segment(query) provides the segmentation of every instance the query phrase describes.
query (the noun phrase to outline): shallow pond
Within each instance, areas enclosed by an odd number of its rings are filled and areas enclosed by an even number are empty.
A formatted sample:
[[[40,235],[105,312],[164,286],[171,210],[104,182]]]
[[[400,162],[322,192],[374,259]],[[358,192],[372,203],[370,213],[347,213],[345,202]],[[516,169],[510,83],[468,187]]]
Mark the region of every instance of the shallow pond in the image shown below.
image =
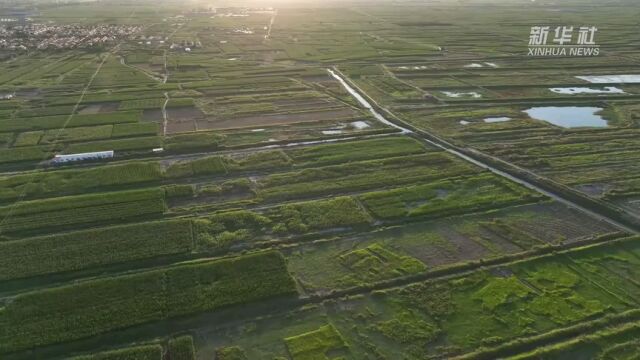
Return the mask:
[[[327,135],[332,135],[341,134],[344,132],[341,130],[326,130],[322,131],[322,134]]]
[[[596,89],[585,87],[563,87],[559,88],[550,88],[549,90],[555,93],[562,94],[626,94],[623,90],[616,87],[605,87],[601,89]]]
[[[635,74],[633,75],[607,75],[585,76],[575,76],[578,78],[587,81],[591,83],[640,83],[640,75]]]
[[[504,122],[512,119],[509,117],[489,117],[482,120],[486,123]]]
[[[480,98],[481,96],[482,95],[476,92],[458,92],[442,91],[443,94],[449,97],[457,98],[461,97],[465,97]]]
[[[558,126],[566,128],[585,127],[607,127],[608,125],[606,120],[596,113],[604,109],[597,107],[574,107],[569,106],[565,107],[534,107],[523,111],[526,113],[532,118],[545,121]]]
[[[360,130],[365,129],[371,127],[369,126],[371,125],[364,121],[354,121],[356,122],[351,122],[350,125],[356,129]]]

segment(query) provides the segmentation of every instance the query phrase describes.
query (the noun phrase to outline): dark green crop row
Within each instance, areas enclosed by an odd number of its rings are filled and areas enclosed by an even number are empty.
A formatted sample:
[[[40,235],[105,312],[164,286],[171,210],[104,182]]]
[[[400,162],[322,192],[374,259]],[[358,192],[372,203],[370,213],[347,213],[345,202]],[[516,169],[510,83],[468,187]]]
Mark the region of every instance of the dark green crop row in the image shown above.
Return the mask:
[[[76,271],[94,267],[156,257],[189,253],[192,249],[193,240],[190,220],[173,220],[169,221],[144,223],[87,230],[25,239],[0,243],[0,281],[71,271]]]
[[[406,184],[427,182],[448,177],[454,177],[477,172],[480,168],[475,168],[454,159],[442,152],[434,153],[355,162],[316,168],[311,168],[293,172],[267,176],[259,180],[257,192],[260,197],[269,200],[285,200],[299,198],[303,196],[315,196],[364,190],[389,186],[397,187]]]
[[[175,338],[169,340],[167,347],[167,359],[174,360],[195,360],[195,349],[192,337],[186,335]]]
[[[283,256],[277,252],[262,252],[234,258],[179,265],[152,271],[87,281],[66,286],[21,294],[8,303],[0,311],[0,353],[8,353],[40,346],[84,338],[140,324],[191,314],[215,310],[227,306],[247,303],[279,296],[290,296],[296,294],[295,283],[288,272]]]
[[[158,124],[154,123],[123,123],[121,124],[72,127],[57,129],[28,131],[19,133],[13,143],[13,147],[43,145],[52,145],[58,143],[83,143],[91,141],[113,139],[118,138],[140,136],[149,136],[157,134]]]
[[[425,152],[425,147],[416,140],[408,137],[381,137],[383,138],[370,139],[357,141],[341,142],[310,147],[303,147],[287,150],[287,155],[297,164],[302,165],[308,162],[318,165],[388,157],[421,153]]]
[[[67,128],[85,126],[92,126],[109,124],[132,123],[138,122],[141,116],[141,112],[118,112],[116,113],[90,114],[86,115],[74,115],[70,120],[68,115],[47,116],[43,117],[27,118],[11,119],[0,121],[0,132],[26,131],[30,130],[51,129]]]
[[[86,168],[27,173],[0,178],[0,201],[11,201],[21,198],[25,199],[36,198],[58,195],[68,195],[81,193],[93,190],[103,190],[109,187],[123,186],[158,181],[162,178],[162,174],[159,164],[152,162],[131,162],[122,164],[101,166],[90,168]]]
[[[68,145],[65,150],[65,153],[79,153],[99,151],[107,151],[111,150],[118,151],[143,150],[150,151],[155,148],[162,147],[162,138],[155,136],[147,136],[145,137],[139,137],[118,139],[114,139],[72,144]]]
[[[28,147],[22,147],[12,148],[0,150],[0,164],[9,163],[13,163],[27,161],[41,161],[52,157],[53,155],[50,151],[51,147],[46,148],[37,146],[30,146]]]
[[[419,185],[398,189],[368,193],[360,196],[365,206],[377,217],[384,219],[398,218],[410,216],[444,216],[488,209],[498,208],[515,204],[532,202],[541,200],[543,196],[491,174],[481,174],[469,178],[459,179],[449,179],[423,185]]]
[[[102,352],[94,354],[74,357],[68,360],[163,360],[163,347],[158,344],[155,345],[146,345],[126,348]]]
[[[160,187],[151,189],[71,196],[50,199],[27,201],[0,208],[1,234],[48,228],[61,228],[71,225],[85,225],[106,222],[139,220],[139,217],[159,216],[165,211],[164,193]]]
[[[67,360],[164,360],[195,360],[195,350],[192,336],[185,335],[175,338],[169,339],[165,349],[161,343],[153,343],[146,345],[141,345],[124,348],[70,358]]]
[[[235,172],[242,172],[280,168],[308,167],[315,165],[313,156],[317,155],[318,165],[405,155],[425,152],[424,146],[413,140],[395,137],[365,140],[346,143],[326,144],[308,148],[257,152],[243,157],[235,156],[212,156],[173,163],[162,172],[158,163],[152,162],[135,162],[113,165],[107,165],[86,169],[56,170],[15,175],[8,177],[0,178],[0,201],[12,201],[20,198],[29,199],[58,195],[67,195],[105,188],[161,181],[163,177],[170,178],[180,178],[205,175],[220,175]],[[2,162],[2,154],[7,151],[25,153],[30,158],[37,160],[43,159],[45,155],[40,148],[31,147],[11,149],[0,152],[0,162]],[[359,154],[341,155],[345,147],[359,151]],[[97,143],[78,144],[79,147],[93,146]],[[137,143],[141,139],[127,139],[127,142]],[[148,138],[153,141],[148,146],[155,145],[155,138]],[[112,145],[111,140],[102,144]]]

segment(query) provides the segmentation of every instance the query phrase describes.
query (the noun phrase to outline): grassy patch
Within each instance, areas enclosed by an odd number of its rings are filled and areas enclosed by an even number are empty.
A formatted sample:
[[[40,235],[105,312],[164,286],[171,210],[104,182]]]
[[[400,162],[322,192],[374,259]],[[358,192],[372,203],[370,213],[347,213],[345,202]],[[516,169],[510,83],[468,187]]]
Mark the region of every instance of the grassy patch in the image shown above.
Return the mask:
[[[316,330],[296,336],[290,337],[285,339],[288,350],[293,360],[326,360],[330,359],[327,353],[330,351],[348,348],[340,333],[339,333],[332,324],[322,326]]]

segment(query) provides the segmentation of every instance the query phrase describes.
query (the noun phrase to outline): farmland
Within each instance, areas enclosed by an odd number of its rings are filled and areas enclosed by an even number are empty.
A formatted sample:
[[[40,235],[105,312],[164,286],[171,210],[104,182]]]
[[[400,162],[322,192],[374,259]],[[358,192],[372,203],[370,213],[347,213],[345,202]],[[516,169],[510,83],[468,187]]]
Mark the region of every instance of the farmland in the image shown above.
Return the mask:
[[[500,0],[357,2],[299,0],[229,4],[219,1],[0,1],[0,30],[0,359],[142,360],[553,359],[628,359],[640,355],[640,250],[639,105],[638,3],[630,0],[504,1]],[[594,26],[597,56],[527,56],[531,27],[548,25],[550,43],[556,26],[573,26],[573,41],[582,26]]]

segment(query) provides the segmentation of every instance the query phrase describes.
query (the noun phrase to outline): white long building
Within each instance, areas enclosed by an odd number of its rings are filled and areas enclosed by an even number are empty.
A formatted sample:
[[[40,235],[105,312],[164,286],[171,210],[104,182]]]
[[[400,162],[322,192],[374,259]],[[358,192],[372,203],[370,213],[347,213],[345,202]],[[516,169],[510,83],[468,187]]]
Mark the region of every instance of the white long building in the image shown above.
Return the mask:
[[[88,160],[109,159],[114,157],[114,150],[108,151],[93,152],[83,153],[69,154],[59,155],[55,155],[51,162],[55,163],[65,163],[83,161]]]

